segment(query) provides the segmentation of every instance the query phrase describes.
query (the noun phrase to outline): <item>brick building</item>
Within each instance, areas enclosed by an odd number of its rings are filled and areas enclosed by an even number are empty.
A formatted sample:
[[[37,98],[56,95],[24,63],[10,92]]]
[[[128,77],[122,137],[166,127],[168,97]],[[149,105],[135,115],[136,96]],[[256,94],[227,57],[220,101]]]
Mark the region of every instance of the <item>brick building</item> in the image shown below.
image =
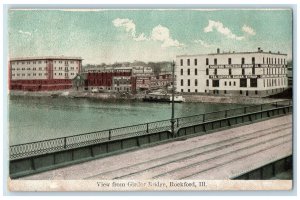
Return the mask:
[[[10,59],[9,68],[9,89],[12,90],[35,91],[46,91],[67,89],[72,88],[72,79],[74,79],[78,73],[80,73],[82,69],[82,59],[79,57],[66,57],[62,56],[60,57],[32,57],[14,58]]]

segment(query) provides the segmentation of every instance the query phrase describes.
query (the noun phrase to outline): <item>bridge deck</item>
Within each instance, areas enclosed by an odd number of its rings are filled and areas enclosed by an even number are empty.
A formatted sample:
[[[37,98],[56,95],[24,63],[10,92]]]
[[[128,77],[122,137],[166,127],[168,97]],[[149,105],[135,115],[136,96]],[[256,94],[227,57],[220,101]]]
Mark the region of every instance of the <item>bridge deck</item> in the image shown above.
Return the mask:
[[[207,179],[215,179],[222,180],[229,179],[272,162],[288,156],[292,154],[292,115],[280,117],[252,124],[221,131],[210,134],[172,142],[152,147],[99,159],[79,164],[49,171],[21,178],[29,180],[60,180],[65,179],[69,180],[88,179],[136,179]]]

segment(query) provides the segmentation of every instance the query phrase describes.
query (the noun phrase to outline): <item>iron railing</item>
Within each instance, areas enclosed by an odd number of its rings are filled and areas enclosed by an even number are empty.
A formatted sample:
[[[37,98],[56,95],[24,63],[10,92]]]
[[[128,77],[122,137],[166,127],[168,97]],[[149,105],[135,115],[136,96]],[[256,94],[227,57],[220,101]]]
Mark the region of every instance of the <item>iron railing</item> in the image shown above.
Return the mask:
[[[16,145],[10,146],[10,160],[14,160],[34,156],[71,149],[102,143],[108,141],[121,139],[144,135],[171,130],[171,120],[165,120],[147,123],[135,125],[112,129],[93,132],[47,140]],[[177,129],[203,123],[205,122],[227,118],[241,115],[249,113],[253,113],[271,109],[279,107],[290,106],[292,102],[289,100],[284,100],[271,103],[250,106],[218,111],[202,114],[190,116],[185,117],[175,118],[175,122],[174,126]]]

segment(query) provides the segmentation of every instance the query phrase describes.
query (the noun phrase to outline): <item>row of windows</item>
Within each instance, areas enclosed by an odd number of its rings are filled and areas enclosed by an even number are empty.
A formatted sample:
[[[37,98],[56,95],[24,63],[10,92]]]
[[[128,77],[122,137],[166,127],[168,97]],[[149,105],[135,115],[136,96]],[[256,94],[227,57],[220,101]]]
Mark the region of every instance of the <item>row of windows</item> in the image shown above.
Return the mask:
[[[53,69],[58,70],[56,69],[60,70],[63,70],[63,67],[60,67],[56,68],[56,67]],[[68,67],[64,67],[64,70],[68,70]],[[74,67],[70,67],[71,70],[74,70]],[[78,69],[78,67],[75,68]]]
[[[219,90],[213,90],[213,94],[219,94]],[[244,90],[245,93],[247,97],[249,93],[248,94],[248,90],[246,90],[245,92]],[[254,91],[257,96],[258,92],[258,91],[256,90]],[[185,90],[188,92],[191,92],[191,90],[189,89]],[[199,91],[196,89],[193,91],[196,93]],[[224,94],[227,94],[227,90],[224,90]],[[241,90],[240,89],[240,94],[243,94],[243,91]],[[205,90],[205,93],[209,93],[209,91],[207,90]],[[184,89],[181,89],[181,92],[185,92]]]
[[[54,75],[63,75],[63,74],[63,73],[54,73]],[[74,73],[70,73],[70,75],[76,75]],[[64,73],[64,74],[65,75],[66,75],[67,77],[68,73]]]
[[[13,71],[17,70],[15,71],[23,70],[21,71],[28,70],[37,70],[37,68],[33,67],[32,69],[30,68],[26,68],[22,67],[24,68],[12,68],[12,72]],[[46,68],[40,67],[39,66],[38,70],[45,70],[48,68],[44,67]]]
[[[239,87],[247,87],[247,80],[246,78],[242,78],[241,80],[240,78],[240,83]],[[252,78],[251,80],[250,78],[250,87],[257,87],[257,80],[256,78]],[[212,80],[212,87],[220,87],[220,80]],[[225,80],[224,85],[225,86],[227,86],[227,82]],[[233,83],[234,87],[236,85],[235,80]],[[231,82],[228,83],[231,85]]]
[[[263,63],[264,65],[266,61],[266,64],[285,64],[285,59],[275,58],[264,58],[263,56]],[[218,59],[214,57],[213,62],[214,65],[218,65]],[[231,65],[232,63],[232,58],[228,58],[227,63],[227,64]],[[206,58],[206,65],[210,65],[211,64],[209,58]],[[187,62],[187,66],[190,66],[191,64],[191,59],[187,59],[186,62]],[[255,57],[251,57],[251,63],[254,64],[255,64]],[[241,64],[245,64],[245,59],[243,56],[241,59]],[[180,59],[180,66],[183,66],[184,62],[183,64],[184,60],[182,59]],[[197,59],[194,59],[194,64],[196,67],[198,63]]]
[[[267,58],[263,57],[263,64],[285,64],[286,62],[286,60],[281,58],[268,58],[270,57]]]
[[[42,76],[43,74],[43,73],[31,73],[33,74],[28,73],[27,75],[28,77],[33,76]],[[26,74],[22,73],[24,74],[12,74],[12,76],[26,76]],[[63,73],[54,73],[54,75],[58,75],[56,74],[60,75],[63,75]],[[44,76],[47,76],[48,74],[49,73],[45,73],[44,72]],[[70,73],[70,75],[76,75],[74,73]],[[64,75],[69,75],[67,73]]]
[[[287,81],[285,80],[287,79],[280,78],[278,79],[270,79],[264,80],[264,87],[280,86],[285,86]]]
[[[123,91],[121,90],[126,91],[131,91],[131,88],[129,87],[108,87],[105,89],[109,90],[113,90],[113,89],[117,91]],[[95,89],[103,90],[103,88],[95,87],[91,87],[92,90]]]
[[[191,83],[190,79],[187,79],[187,86],[190,86],[191,84]],[[198,86],[198,81],[196,78],[194,81],[194,85],[197,86]],[[181,80],[181,86],[185,85],[184,84],[184,80],[182,78]]]
[[[36,69],[41,70],[47,70],[47,68],[45,67],[38,67],[40,68],[32,67],[34,68],[26,67],[28,68],[22,67],[24,68],[12,68],[12,71],[17,70],[17,71],[20,70],[38,70]],[[58,70],[56,69],[60,70],[63,70],[63,67],[58,67],[56,68],[55,66],[54,70]],[[75,68],[74,67],[70,67],[71,70],[74,70]],[[68,70],[68,67],[64,67],[65,70]],[[79,68],[77,67],[76,67],[77,70]]]
[[[18,76],[18,77],[20,76],[24,77],[22,76],[26,76],[26,74],[12,74],[12,76]],[[37,73],[39,74],[33,73],[32,76],[38,76],[43,76],[43,73]],[[49,74],[45,73],[44,72],[44,76],[47,76]],[[28,77],[30,77],[31,75],[32,74],[27,74]]]
[[[198,74],[198,70],[196,69],[194,69],[194,75],[197,75]],[[190,69],[187,69],[187,75],[190,75]],[[180,74],[183,75],[183,70],[182,68]]]
[[[48,63],[48,62],[47,60],[43,61],[39,60],[41,61],[25,61],[27,62],[23,61],[18,61],[12,62],[12,64],[16,64],[19,65],[19,63],[24,64],[37,64]],[[70,62],[68,61],[64,61],[65,64],[67,64]],[[58,61],[58,63],[63,63],[63,61]],[[70,61],[71,64],[75,63],[73,62],[75,61]],[[56,61],[53,62],[56,63]],[[75,62],[78,63],[78,61]]]

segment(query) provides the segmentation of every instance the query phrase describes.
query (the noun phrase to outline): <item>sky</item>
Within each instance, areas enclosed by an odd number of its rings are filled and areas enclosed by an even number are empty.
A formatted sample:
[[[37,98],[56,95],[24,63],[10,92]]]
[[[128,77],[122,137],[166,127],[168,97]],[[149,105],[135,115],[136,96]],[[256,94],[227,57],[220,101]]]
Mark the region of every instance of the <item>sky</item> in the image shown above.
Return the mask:
[[[84,59],[83,64],[99,64],[104,63],[111,64],[117,62],[132,62],[136,60],[145,62],[154,61],[173,61],[177,55],[190,54],[204,54],[216,52],[217,47],[222,51],[257,51],[258,46],[267,51],[287,53],[290,61],[292,57],[292,11],[288,9],[271,9],[251,10],[247,9],[207,10],[191,10],[186,9],[176,10],[83,10],[66,9],[62,10],[10,10],[8,23],[9,39],[9,57],[52,56],[78,56]]]

